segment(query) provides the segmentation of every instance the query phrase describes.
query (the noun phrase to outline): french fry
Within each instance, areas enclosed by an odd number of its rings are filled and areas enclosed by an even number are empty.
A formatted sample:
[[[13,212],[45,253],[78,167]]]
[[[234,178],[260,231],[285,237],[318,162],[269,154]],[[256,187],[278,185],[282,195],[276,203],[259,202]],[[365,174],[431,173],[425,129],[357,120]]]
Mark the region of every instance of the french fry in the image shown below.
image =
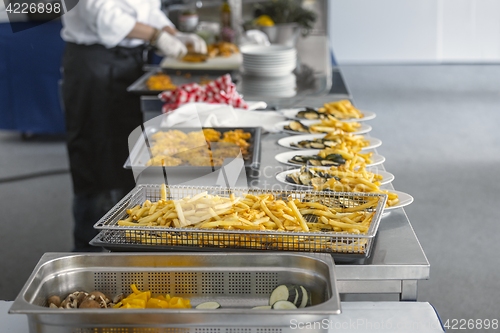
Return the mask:
[[[299,223],[303,230],[304,231],[309,231],[309,229],[302,215],[299,211],[297,207],[293,201],[289,201],[287,204],[291,209],[293,213],[298,220]]]

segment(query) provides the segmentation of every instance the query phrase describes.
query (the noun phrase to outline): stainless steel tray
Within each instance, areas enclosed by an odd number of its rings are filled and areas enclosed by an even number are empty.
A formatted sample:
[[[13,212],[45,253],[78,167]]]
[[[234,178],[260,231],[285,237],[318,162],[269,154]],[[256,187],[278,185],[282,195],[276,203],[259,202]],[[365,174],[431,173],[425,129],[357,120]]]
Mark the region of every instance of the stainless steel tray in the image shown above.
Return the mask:
[[[332,206],[347,208],[363,203],[368,198],[378,198],[377,207],[367,209],[375,212],[367,233],[362,234],[331,232],[289,232],[267,231],[219,230],[186,228],[146,227],[124,227],[117,224],[120,219],[124,219],[127,215],[126,210],[144,202],[145,200],[156,201],[160,199],[160,185],[139,185],[126,196],[112,209],[94,225],[94,228],[104,230],[90,244],[103,247],[116,246],[122,250],[130,244],[132,250],[144,249],[169,250],[175,249],[180,250],[254,250],[281,251],[324,252],[346,258],[364,258],[369,256],[380,221],[387,198],[384,194],[333,192],[293,191],[289,190],[277,191],[271,191],[258,189],[206,187],[172,186],[168,188],[169,199],[176,200],[204,192],[226,197],[232,194],[238,197],[248,193],[256,195],[272,193],[276,198],[292,198],[302,200],[319,200]]]
[[[129,156],[124,164],[124,168],[129,169],[133,169],[136,174],[144,172],[149,172],[153,174],[159,173],[173,176],[175,178],[188,176],[192,179],[208,174],[221,168],[221,166],[195,166],[185,165],[168,167],[152,166],[146,166],[147,161],[152,157],[149,146],[149,136],[159,131],[178,130],[186,133],[188,132],[202,130],[199,128],[177,127],[173,128],[164,128],[156,126],[149,126],[143,129],[143,135],[140,136],[130,152]],[[222,133],[237,129],[241,129],[246,132],[251,133],[252,137],[249,140],[250,146],[248,155],[244,157],[243,164],[248,177],[253,177],[258,175],[261,162],[261,143],[262,127],[214,127],[214,129]],[[148,140],[144,140],[145,136]]]
[[[214,80],[226,73],[234,73],[231,71],[223,71],[205,70],[201,71],[183,70],[170,70],[159,68],[154,68],[149,70],[127,88],[128,92],[141,95],[152,95],[156,96],[165,90],[152,90],[147,87],[146,82],[152,76],[159,73],[164,73],[170,76],[172,83],[178,86],[191,83],[199,83],[203,79]]]
[[[200,332],[228,332],[263,333],[292,332],[291,319],[298,322],[321,321],[341,312],[333,261],[330,256],[321,254],[280,253],[209,253],[144,254],[136,253],[123,254],[93,253],[84,254],[64,253],[45,253],[8,311],[12,314],[27,314],[31,333],[102,333],[106,332],[133,333]],[[53,294],[64,296],[76,290],[97,290],[112,296],[123,292],[129,295],[131,283],[137,284],[138,288],[156,293],[165,293],[190,298],[193,306],[208,300],[220,302],[222,308],[215,310],[183,309],[51,309],[45,306],[47,297]],[[266,305],[273,289],[284,282],[302,285],[312,292],[312,306],[295,310],[250,310],[252,306]]]

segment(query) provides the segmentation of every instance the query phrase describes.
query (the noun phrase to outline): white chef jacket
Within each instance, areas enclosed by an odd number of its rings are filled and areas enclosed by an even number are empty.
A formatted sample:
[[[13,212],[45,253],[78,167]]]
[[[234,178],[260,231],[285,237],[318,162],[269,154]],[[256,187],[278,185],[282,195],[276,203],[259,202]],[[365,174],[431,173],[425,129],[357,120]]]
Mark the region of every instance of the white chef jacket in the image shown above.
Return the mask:
[[[161,5],[160,0],[80,0],[74,8],[62,16],[63,28],[61,34],[64,41],[87,45],[94,44],[100,44],[108,48],[117,46],[134,47],[143,44],[143,40],[126,38],[134,26],[136,22],[147,24],[159,29],[168,26],[174,26],[171,22],[161,10]]]

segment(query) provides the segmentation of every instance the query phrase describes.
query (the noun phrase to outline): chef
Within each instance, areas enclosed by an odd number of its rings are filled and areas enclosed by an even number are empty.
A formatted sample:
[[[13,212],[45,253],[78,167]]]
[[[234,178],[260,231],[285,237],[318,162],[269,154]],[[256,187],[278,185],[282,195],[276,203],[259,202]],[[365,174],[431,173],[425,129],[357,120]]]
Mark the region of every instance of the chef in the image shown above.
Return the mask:
[[[143,74],[144,54],[147,45],[153,45],[162,56],[180,57],[186,54],[188,45],[194,52],[206,53],[206,43],[198,35],[180,33],[161,10],[160,0],[80,0],[74,8],[62,16],[63,26],[61,37],[67,42],[63,60],[63,81],[62,96],[65,110],[68,154],[73,186],[74,251],[92,251],[100,250],[87,244],[97,233],[92,226],[135,185],[131,171],[122,168],[128,154],[128,137],[132,130],[142,123],[139,97],[128,93],[125,89]]]

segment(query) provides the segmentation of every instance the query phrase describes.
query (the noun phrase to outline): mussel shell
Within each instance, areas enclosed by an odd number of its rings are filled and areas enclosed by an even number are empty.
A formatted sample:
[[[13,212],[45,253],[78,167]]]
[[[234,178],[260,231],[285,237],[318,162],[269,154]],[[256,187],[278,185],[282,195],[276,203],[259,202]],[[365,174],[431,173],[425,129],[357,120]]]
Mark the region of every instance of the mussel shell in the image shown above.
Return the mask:
[[[326,158],[327,160],[335,162],[339,164],[345,164],[346,161],[345,160],[342,156],[343,155],[337,154],[330,154],[326,156]]]
[[[307,172],[301,172],[299,176],[300,182],[303,185],[310,185],[311,181],[311,177],[310,173],[306,171]]]
[[[321,177],[315,177],[313,178],[312,178],[310,182],[312,186],[319,186],[323,185],[326,181],[326,179]]]
[[[337,162],[325,159],[326,160],[322,160],[321,163],[322,166],[337,166],[340,164],[338,163]]]
[[[306,156],[298,155],[296,155],[292,157],[290,161],[302,163],[305,163],[307,160]]]
[[[338,143],[334,141],[329,140],[325,140],[322,142],[325,147],[334,147],[338,145]]]
[[[285,179],[287,182],[296,184],[300,185],[299,173],[295,172],[295,173],[288,174]]]
[[[297,117],[300,118],[304,118],[310,120],[314,120],[319,119],[320,115],[316,110],[306,110],[304,111],[300,111],[297,113]]]
[[[308,132],[309,130],[308,126],[307,126],[303,124],[299,121],[291,121],[289,125],[288,126],[284,126],[290,128],[290,130],[294,131],[303,132]]]
[[[312,142],[309,144],[310,148],[315,149],[324,149],[326,148],[324,144],[320,142]]]

